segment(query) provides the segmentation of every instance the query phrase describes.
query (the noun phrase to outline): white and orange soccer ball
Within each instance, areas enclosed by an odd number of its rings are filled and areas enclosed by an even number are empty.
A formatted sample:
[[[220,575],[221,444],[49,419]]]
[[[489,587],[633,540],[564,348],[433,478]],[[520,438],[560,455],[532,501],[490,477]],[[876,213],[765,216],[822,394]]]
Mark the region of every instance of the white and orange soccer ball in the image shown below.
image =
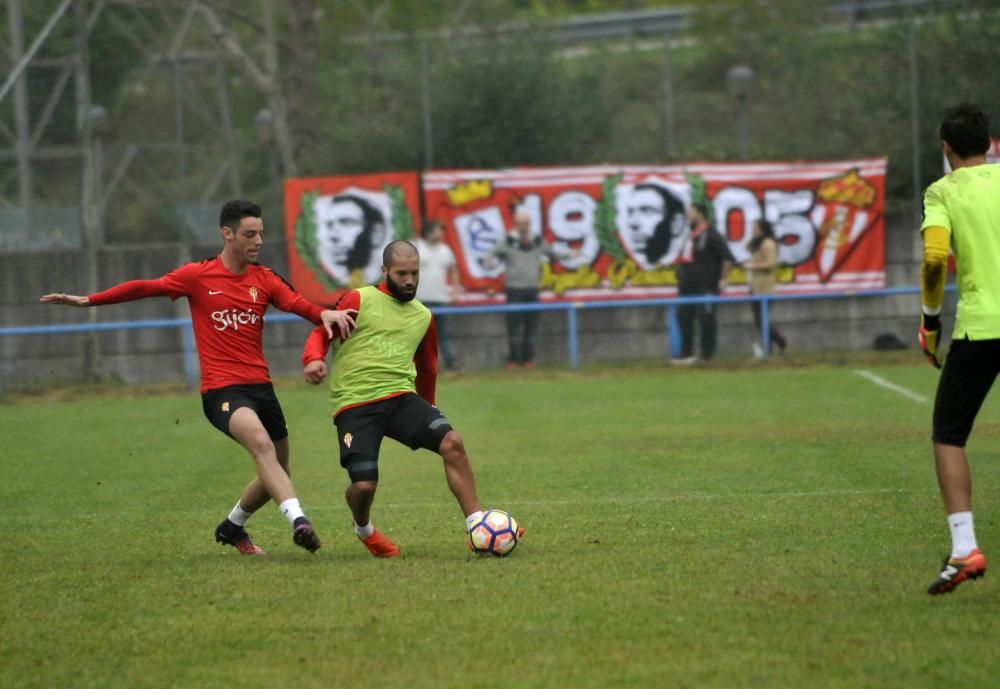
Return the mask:
[[[482,517],[469,529],[470,545],[472,550],[482,555],[506,556],[512,552],[519,542],[518,525],[515,519],[509,514],[501,510],[491,509],[483,512]]]

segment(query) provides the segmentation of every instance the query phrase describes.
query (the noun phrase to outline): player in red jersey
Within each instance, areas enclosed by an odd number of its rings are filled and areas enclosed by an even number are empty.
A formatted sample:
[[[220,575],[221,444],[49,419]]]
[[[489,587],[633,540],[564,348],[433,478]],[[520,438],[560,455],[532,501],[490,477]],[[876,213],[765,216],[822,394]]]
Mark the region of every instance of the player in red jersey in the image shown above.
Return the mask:
[[[320,547],[320,540],[302,509],[289,475],[289,447],[285,420],[272,386],[262,346],[263,315],[270,304],[324,327],[332,338],[334,325],[340,337],[348,337],[354,325],[351,311],[326,310],[304,299],[282,277],[257,263],[258,253],[264,237],[260,206],[248,201],[236,200],[225,203],[220,212],[220,227],[224,243],[222,252],[213,259],[185,264],[158,279],[129,281],[86,297],[54,292],[41,297],[42,302],[82,307],[120,303],[155,296],[188,297],[201,371],[201,390],[204,412],[211,423],[249,451],[256,465],[257,476],[247,486],[230,514],[215,530],[216,541],[237,547],[244,554],[263,554],[245,531],[246,521],[272,498],[293,527],[293,542],[313,553]]]

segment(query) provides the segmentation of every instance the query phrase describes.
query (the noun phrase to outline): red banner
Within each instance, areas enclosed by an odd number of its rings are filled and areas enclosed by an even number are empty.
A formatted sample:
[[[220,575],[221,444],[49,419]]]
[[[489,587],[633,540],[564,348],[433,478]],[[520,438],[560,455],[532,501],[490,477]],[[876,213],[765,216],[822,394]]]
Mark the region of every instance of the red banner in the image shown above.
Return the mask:
[[[414,220],[420,217],[419,177],[417,173],[406,172],[351,176],[288,179],[285,185],[286,236],[291,280],[303,296],[316,303],[331,305],[344,290],[376,283],[380,280],[382,251],[386,244],[396,239],[411,239],[414,235]]]
[[[433,171],[423,176],[424,206],[428,217],[445,221],[449,241],[458,261],[467,303],[489,299],[503,287],[502,265],[483,260],[487,252],[504,237],[516,209],[531,215],[534,232],[572,258],[543,265],[542,300],[631,298],[676,295],[676,277],[673,264],[687,237],[686,208],[694,201],[707,202],[738,263],[748,260],[752,222],[761,217],[771,221],[779,242],[779,293],[879,288],[884,286],[884,187],[886,164],[885,158],[815,163],[697,164],[670,166],[607,166],[519,169],[500,171]],[[737,267],[730,276],[729,295],[747,292],[745,272]]]
[[[497,300],[503,285],[503,264],[483,259],[509,231],[515,210],[529,213],[534,231],[562,257],[542,265],[542,300],[588,300],[671,296],[677,294],[674,264],[687,236],[686,210],[694,201],[707,203],[738,264],[747,260],[752,223],[762,217],[771,222],[779,242],[778,293],[880,288],[884,286],[884,191],[886,158],[810,163],[691,164],[671,166],[602,166],[425,172],[421,181],[416,172],[289,180],[284,188],[291,278],[306,297],[326,304],[341,290],[378,281],[381,249],[389,240],[411,238],[422,195],[425,217],[444,221],[447,240],[457,259],[463,290],[461,304]],[[730,273],[728,295],[747,292],[745,271],[737,267]]]

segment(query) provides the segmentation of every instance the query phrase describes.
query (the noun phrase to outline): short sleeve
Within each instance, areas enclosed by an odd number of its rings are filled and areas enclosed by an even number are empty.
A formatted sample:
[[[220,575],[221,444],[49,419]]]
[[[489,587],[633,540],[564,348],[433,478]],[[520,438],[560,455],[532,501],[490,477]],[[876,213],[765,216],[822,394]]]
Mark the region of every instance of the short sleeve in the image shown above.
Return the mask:
[[[923,220],[921,226],[921,232],[930,227],[941,227],[946,229],[950,232],[952,229],[949,217],[942,187],[938,184],[933,184],[926,190],[923,200]]]

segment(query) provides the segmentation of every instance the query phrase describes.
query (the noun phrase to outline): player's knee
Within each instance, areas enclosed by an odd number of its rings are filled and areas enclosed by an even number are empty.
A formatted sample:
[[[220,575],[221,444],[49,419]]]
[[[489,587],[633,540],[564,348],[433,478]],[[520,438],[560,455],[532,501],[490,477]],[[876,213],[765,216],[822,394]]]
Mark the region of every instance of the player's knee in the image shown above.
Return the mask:
[[[244,436],[244,445],[247,449],[255,458],[267,455],[274,451],[274,444],[266,431],[262,428],[258,431],[254,431]]]
[[[460,434],[453,430],[447,433],[442,440],[439,449],[439,454],[447,460],[452,459],[457,459],[465,456],[465,451],[464,442]]]
[[[377,489],[378,482],[373,480],[364,480],[352,482],[347,491],[348,498],[354,496],[356,497],[369,498],[373,497]]]

